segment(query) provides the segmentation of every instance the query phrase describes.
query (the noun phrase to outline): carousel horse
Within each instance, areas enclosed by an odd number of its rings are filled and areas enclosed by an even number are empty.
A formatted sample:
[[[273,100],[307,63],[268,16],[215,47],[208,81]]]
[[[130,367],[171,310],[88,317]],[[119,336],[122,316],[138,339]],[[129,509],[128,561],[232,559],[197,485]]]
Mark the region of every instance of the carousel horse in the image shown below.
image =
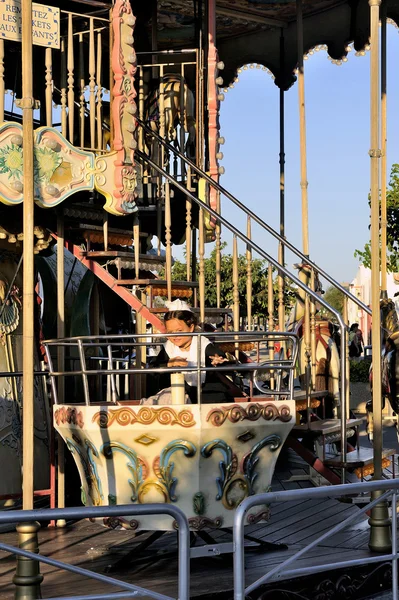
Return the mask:
[[[339,377],[340,371],[340,361],[339,352],[334,339],[333,330],[333,325],[326,319],[322,319],[316,315],[315,327],[316,339],[316,390],[328,390],[329,395],[333,402],[333,412],[335,416],[340,401]],[[297,334],[299,338],[298,366],[297,373],[301,382],[305,380],[308,361],[305,344],[304,333],[305,305],[305,294],[302,290],[298,290],[296,303],[292,309],[287,325],[286,330]],[[303,264],[298,266],[300,280],[308,286],[310,286],[311,271],[308,265]],[[323,294],[322,286],[316,273],[315,284],[315,291],[320,294]]]
[[[383,348],[382,357],[381,374],[382,378],[381,382],[382,390],[382,410],[385,406],[385,400],[387,397],[394,413],[399,414],[399,361],[396,360],[396,354],[399,347],[399,320],[394,301],[391,299],[381,299],[380,304],[382,339]],[[369,439],[372,443],[373,437],[373,411],[372,400],[366,403],[367,419],[367,431]],[[373,379],[372,366],[370,369],[370,388],[372,392]]]
[[[179,148],[180,152],[185,152],[188,158],[193,159],[195,155],[196,124],[195,117],[195,104],[194,95],[187,85],[183,77],[177,74],[170,73],[164,75],[162,79],[164,91],[163,90],[164,122],[165,130],[164,139],[168,142],[173,142],[176,146],[178,145],[177,134],[177,126],[180,125],[188,135],[184,148]],[[161,118],[160,109],[160,87],[158,86],[149,93],[145,101],[145,121],[154,132],[160,134],[160,122]],[[157,162],[158,143],[154,140],[148,140],[148,145],[150,149],[153,160]],[[182,96],[184,104],[181,104]]]

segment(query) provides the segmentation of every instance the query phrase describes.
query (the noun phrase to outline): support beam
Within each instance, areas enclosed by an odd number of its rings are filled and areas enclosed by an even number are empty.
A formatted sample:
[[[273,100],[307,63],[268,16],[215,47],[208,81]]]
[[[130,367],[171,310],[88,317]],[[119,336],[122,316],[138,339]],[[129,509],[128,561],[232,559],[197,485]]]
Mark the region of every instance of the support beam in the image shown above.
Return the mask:
[[[370,138],[371,144],[370,151],[371,165],[370,170],[371,186],[371,291],[373,362],[373,379],[374,383],[372,393],[374,424],[374,480],[382,479],[382,408],[381,371],[381,342],[380,299],[380,213],[379,182],[381,150],[379,148],[380,115],[379,68],[380,53],[379,48],[379,10],[382,0],[369,0],[370,12],[370,43],[371,47],[370,66]],[[378,504],[372,509],[370,523],[370,536],[369,547],[375,552],[387,552],[391,550],[390,523],[386,501]],[[381,494],[378,492],[372,492],[372,499],[376,499]]]
[[[386,202],[387,198],[387,3],[383,2],[381,8],[381,297],[387,297],[387,206]]]
[[[302,214],[302,226],[303,252],[307,257],[309,253],[308,210],[308,192],[307,169],[306,125],[305,102],[304,60],[303,21],[302,0],[296,0],[297,12],[297,41],[298,45],[297,49],[298,53],[298,93],[299,109],[300,131],[300,160],[301,178]]]
[[[23,243],[24,247],[23,282],[23,509],[33,509],[34,475],[34,251],[34,155],[33,112],[34,108],[33,89],[33,83],[32,18],[32,0],[24,0],[21,5],[22,29],[22,91],[24,160],[23,179],[24,200],[23,205]]]

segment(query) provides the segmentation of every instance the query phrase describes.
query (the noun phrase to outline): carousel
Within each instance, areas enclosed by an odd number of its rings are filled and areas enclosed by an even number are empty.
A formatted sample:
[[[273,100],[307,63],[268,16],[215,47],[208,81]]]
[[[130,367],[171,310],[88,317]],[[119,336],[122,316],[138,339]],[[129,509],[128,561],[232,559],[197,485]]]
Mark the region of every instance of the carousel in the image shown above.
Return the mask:
[[[399,2],[381,1],[303,0],[281,2],[242,0],[176,0],[143,2],[84,0],[54,0],[50,7],[12,0],[1,3],[0,72],[0,282],[0,459],[13,466],[0,483],[0,497],[6,504],[22,499],[24,508],[32,508],[38,497],[49,496],[51,506],[65,506],[65,465],[75,461],[81,484],[81,501],[88,506],[162,502],[179,505],[194,530],[231,527],[235,509],[245,497],[269,489],[278,455],[285,443],[314,468],[323,484],[345,483],[348,472],[379,478],[393,451],[382,447],[381,386],[373,385],[374,446],[360,451],[358,431],[361,422],[349,410],[348,301],[370,315],[372,310],[338,283],[309,257],[304,56],[325,40],[332,60],[343,60],[350,42],[359,50],[371,43],[371,237],[373,292],[373,343],[378,357],[381,340],[379,303],[386,290],[386,184],[381,191],[381,226],[379,179],[386,166],[386,108],[379,95],[379,64],[384,77],[387,18],[399,20]],[[280,95],[280,226],[278,232],[222,186],[223,157],[219,118],[225,93],[235,82],[240,68],[249,63],[267,69],[273,76]],[[295,248],[285,237],[284,94],[294,83],[298,88],[302,210],[302,249]],[[253,260],[264,261],[265,331],[254,331]],[[160,517],[105,519],[106,526],[152,530],[171,530],[176,524]],[[168,304],[178,301],[193,316],[188,329],[168,329]],[[231,248],[232,282],[228,303],[222,293],[223,248],[226,240]],[[322,297],[321,279],[344,294],[343,314],[329,305]],[[178,336],[186,359],[176,351],[160,366],[155,360]],[[276,241],[276,256],[254,242],[254,230]],[[174,248],[185,248],[184,274],[174,272]],[[269,519],[269,507],[247,514],[248,525]],[[205,262],[210,249],[215,253],[215,279],[207,280]],[[373,361],[373,381],[381,381],[381,361]],[[288,250],[298,259],[294,270],[285,265]],[[240,214],[240,226],[233,225],[228,216],[233,208]],[[287,286],[294,286],[295,303],[287,305]],[[383,52],[381,58],[378,41],[380,17]],[[216,348],[212,356],[204,354],[208,344]],[[333,455],[325,449],[335,443]]]

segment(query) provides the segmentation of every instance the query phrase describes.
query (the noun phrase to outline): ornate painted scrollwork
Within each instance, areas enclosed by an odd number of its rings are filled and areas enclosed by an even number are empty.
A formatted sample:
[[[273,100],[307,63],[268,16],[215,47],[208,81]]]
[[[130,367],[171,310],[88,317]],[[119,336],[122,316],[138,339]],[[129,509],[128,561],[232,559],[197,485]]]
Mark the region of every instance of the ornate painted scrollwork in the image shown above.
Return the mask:
[[[59,426],[66,423],[78,426],[79,428],[83,429],[84,425],[83,411],[80,411],[75,408],[67,407],[63,406],[55,410],[54,415],[54,419],[57,425]]]
[[[264,404],[256,403],[249,403],[245,407],[237,404],[231,406],[216,408],[212,409],[207,416],[207,421],[210,421],[213,426],[221,426],[227,419],[232,423],[237,423],[244,420],[255,421],[262,419],[266,421],[276,421],[289,422],[291,419],[290,407],[283,405],[279,408],[276,404],[268,403]]]
[[[98,475],[97,468],[93,457],[99,458],[98,452],[93,443],[85,438],[84,443],[86,454],[82,447],[69,438],[66,438],[66,443],[68,448],[72,454],[76,453],[79,457],[84,471],[86,481],[88,488],[88,492],[94,506],[101,506],[104,498],[100,479]],[[82,502],[86,504],[85,490],[82,487]]]
[[[263,448],[268,447],[270,451],[275,452],[280,448],[282,441],[279,435],[273,434],[264,438],[254,446],[249,454],[242,460],[242,469],[245,475],[245,477],[248,483],[249,495],[253,495],[255,493],[254,488],[254,483],[259,474],[255,470],[255,469],[259,461],[259,453]]]
[[[163,484],[167,490],[171,502],[175,502],[179,499],[175,494],[176,488],[178,481],[176,477],[173,478],[174,462],[170,462],[171,455],[181,449],[186,457],[193,457],[196,453],[196,448],[192,442],[180,439],[171,442],[166,446],[163,449],[159,457],[155,458],[153,469],[158,478]]]
[[[211,519],[206,517],[198,517],[193,517],[188,519],[190,529],[196,531],[204,529],[217,529],[223,526],[223,517],[216,517],[215,519]],[[178,523],[174,520],[173,525],[174,529],[178,530]]]
[[[154,408],[149,406],[140,408],[137,412],[129,407],[117,409],[110,409],[106,411],[100,411],[94,414],[92,421],[96,423],[102,428],[108,428],[116,421],[119,425],[124,426],[130,425],[137,423],[144,425],[150,425],[156,421],[159,425],[179,425],[183,427],[193,427],[196,423],[193,413],[187,409],[177,411],[170,407]]]
[[[128,0],[116,0],[112,10],[112,27],[113,33],[112,66],[114,77],[112,109],[113,133],[112,148],[113,152],[98,159],[108,163],[109,172],[113,174],[113,181],[107,178],[105,182],[96,181],[95,186],[106,198],[105,210],[114,214],[127,214],[137,212],[137,206],[135,200],[136,194],[137,176],[134,160],[134,150],[136,146],[136,141],[134,137],[135,127],[134,115],[137,109],[135,101],[134,77],[136,72],[136,55],[133,47],[134,41],[133,35],[136,20]]]
[[[133,493],[131,497],[132,502],[136,502],[138,498],[139,490],[143,483],[146,475],[143,472],[143,463],[140,459],[135,451],[124,444],[119,442],[112,442],[107,442],[102,446],[101,451],[106,458],[108,459],[112,458],[113,452],[116,451],[120,452],[129,458],[129,462],[127,463],[127,467],[130,472],[131,476],[128,481]]]
[[[248,494],[248,484],[245,478],[240,475],[234,478],[237,471],[238,463],[236,455],[232,451],[231,447],[227,443],[220,439],[216,439],[205,444],[200,452],[204,458],[210,457],[214,450],[220,450],[224,460],[220,461],[219,465],[221,476],[216,478],[216,483],[218,492],[216,496],[216,500],[221,500],[226,509],[234,509]],[[237,494],[234,489],[238,487],[241,492]]]

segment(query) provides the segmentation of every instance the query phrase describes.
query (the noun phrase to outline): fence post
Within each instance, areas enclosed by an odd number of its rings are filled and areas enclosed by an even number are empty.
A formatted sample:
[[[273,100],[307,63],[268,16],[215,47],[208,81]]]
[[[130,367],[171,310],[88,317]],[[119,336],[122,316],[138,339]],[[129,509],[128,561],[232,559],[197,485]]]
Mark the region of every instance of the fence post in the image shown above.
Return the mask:
[[[44,577],[40,573],[39,562],[18,555],[17,560],[17,567],[13,582],[16,587],[15,594],[15,600],[36,600],[42,598],[40,585]],[[24,523],[18,524],[16,528],[18,533],[18,544],[21,549],[35,553],[39,553],[38,540],[38,532],[41,526],[37,521],[30,523]]]

